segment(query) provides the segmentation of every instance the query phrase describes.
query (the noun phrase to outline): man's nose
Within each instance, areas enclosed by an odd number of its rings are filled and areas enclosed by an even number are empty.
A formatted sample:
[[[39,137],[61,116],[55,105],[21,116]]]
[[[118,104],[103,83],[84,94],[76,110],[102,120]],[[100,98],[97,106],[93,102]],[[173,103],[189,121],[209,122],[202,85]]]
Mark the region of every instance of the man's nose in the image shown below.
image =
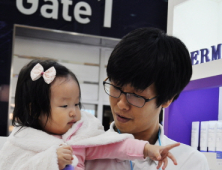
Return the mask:
[[[122,110],[129,110],[130,106],[130,105],[127,100],[126,97],[126,95],[122,93],[118,99],[117,106]]]

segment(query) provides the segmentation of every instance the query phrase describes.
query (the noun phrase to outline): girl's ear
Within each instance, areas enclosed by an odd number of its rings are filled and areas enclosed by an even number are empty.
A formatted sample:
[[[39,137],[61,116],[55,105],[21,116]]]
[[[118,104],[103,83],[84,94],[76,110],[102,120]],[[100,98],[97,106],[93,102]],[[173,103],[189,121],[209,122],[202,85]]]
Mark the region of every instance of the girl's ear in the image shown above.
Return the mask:
[[[172,102],[174,98],[170,99],[172,100],[169,100],[160,106],[162,106],[162,108],[167,108]]]

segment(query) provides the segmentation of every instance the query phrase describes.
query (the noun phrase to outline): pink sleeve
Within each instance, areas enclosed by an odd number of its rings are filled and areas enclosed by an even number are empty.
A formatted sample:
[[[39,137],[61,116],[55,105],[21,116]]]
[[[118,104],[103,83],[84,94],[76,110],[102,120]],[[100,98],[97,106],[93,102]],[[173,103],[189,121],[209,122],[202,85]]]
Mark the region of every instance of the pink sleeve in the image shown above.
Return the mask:
[[[149,143],[146,141],[139,140],[133,139],[127,139],[123,141],[111,144],[94,147],[92,147],[86,148],[86,160],[101,159],[107,159],[105,158],[111,159],[115,159],[115,158],[124,160],[143,159],[144,157],[143,151],[144,151],[145,144]]]
[[[84,170],[85,168],[84,164],[85,160],[85,148],[77,148],[73,147],[73,153],[78,159],[78,163],[76,167],[75,166],[75,170]]]

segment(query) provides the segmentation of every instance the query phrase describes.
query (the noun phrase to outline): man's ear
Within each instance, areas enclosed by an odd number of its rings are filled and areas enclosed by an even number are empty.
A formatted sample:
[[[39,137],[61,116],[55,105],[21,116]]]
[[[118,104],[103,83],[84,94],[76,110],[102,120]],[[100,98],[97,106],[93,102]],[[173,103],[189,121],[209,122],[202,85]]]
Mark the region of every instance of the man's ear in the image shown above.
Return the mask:
[[[162,106],[162,108],[167,108],[172,102],[174,98],[170,99],[172,100],[169,100],[160,106]]]

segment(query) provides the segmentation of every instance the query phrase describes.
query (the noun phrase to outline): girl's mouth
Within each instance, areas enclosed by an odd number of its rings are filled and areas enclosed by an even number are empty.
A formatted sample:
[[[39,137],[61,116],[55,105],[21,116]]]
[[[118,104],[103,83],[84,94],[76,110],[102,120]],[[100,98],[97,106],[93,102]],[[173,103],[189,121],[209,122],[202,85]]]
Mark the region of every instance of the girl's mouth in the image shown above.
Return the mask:
[[[73,124],[77,122],[75,121],[72,121],[68,122],[68,124]]]

